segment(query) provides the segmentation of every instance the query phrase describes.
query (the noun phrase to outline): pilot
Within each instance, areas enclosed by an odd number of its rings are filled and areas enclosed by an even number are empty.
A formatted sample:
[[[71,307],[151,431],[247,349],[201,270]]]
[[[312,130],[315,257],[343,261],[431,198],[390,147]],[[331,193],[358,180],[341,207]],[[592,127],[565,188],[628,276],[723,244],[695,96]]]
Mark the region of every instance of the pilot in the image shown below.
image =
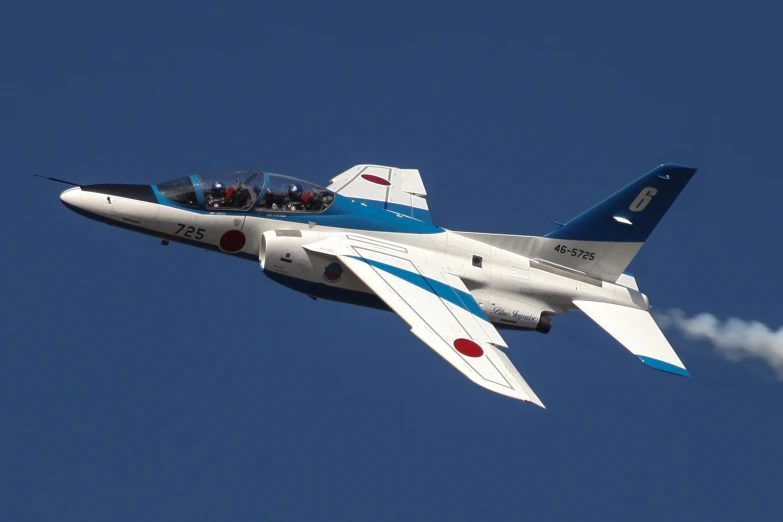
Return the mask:
[[[226,190],[225,186],[221,183],[216,181],[213,184],[211,189],[207,195],[206,198],[207,207],[217,208],[223,206],[226,201]]]
[[[302,200],[304,207],[305,210],[312,210],[314,206],[315,202],[312,191],[308,191],[302,196]]]
[[[283,205],[283,208],[287,210],[294,211],[304,210],[304,204],[302,200],[303,192],[302,187],[297,184],[291,184],[288,189],[288,193]]]
[[[234,196],[235,196],[237,190],[237,186],[231,186],[226,189],[225,196],[225,202],[226,206],[235,206],[235,200]]]
[[[321,211],[328,205],[330,196],[324,190],[312,189],[304,194],[302,201],[303,201],[305,210],[312,211]]]
[[[252,197],[248,188],[242,182],[238,181],[237,183],[225,189],[224,200],[221,206],[239,209],[243,209],[249,204]]]

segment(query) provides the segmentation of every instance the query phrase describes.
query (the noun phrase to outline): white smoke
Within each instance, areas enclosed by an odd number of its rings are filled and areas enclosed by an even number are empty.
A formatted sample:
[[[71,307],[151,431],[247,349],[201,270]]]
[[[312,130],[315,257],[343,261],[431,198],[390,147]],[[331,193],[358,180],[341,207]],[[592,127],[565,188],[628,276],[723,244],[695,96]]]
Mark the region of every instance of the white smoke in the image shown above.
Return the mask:
[[[704,313],[689,317],[681,310],[675,309],[655,314],[656,321],[662,329],[677,329],[689,339],[707,341],[721,354],[729,360],[737,361],[749,358],[758,358],[769,364],[776,373],[779,380],[783,380],[783,327],[779,327],[776,331],[764,324],[757,321],[749,321],[736,318],[731,318],[721,321],[713,315]]]

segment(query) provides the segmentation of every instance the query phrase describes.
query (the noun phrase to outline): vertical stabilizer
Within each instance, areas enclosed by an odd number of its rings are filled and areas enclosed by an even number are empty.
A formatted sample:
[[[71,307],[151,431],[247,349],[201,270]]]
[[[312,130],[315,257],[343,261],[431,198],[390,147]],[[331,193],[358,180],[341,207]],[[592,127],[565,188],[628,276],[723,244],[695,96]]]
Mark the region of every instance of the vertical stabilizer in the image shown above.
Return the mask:
[[[543,237],[463,232],[459,234],[533,259],[537,259],[582,272],[591,277],[628,286],[636,283],[623,274],[644,243],[695,173],[697,169],[673,164],[665,164],[651,171],[604,200]]]
[[[696,172],[694,168],[671,164],[664,164],[648,173],[548,234],[545,237],[563,240],[639,243],[645,242],[654,229]]]

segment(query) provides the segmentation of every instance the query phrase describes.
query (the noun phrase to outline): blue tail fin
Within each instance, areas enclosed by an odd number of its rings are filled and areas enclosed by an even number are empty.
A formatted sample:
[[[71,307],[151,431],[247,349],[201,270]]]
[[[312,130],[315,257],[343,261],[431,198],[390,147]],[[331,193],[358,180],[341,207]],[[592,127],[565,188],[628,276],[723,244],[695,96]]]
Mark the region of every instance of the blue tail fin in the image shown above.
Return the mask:
[[[673,164],[664,164],[648,173],[606,199],[545,236],[552,239],[612,242],[645,242],[653,230],[695,173],[697,169]]]

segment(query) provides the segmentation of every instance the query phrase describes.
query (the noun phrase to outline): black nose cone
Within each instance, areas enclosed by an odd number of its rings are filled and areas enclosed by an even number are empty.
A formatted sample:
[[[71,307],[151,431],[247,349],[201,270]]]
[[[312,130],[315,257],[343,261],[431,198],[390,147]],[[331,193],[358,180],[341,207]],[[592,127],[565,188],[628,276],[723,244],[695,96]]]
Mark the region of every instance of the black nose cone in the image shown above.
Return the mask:
[[[112,196],[122,197],[152,203],[159,203],[154,193],[151,185],[129,184],[94,184],[80,187],[84,192],[95,192]]]

